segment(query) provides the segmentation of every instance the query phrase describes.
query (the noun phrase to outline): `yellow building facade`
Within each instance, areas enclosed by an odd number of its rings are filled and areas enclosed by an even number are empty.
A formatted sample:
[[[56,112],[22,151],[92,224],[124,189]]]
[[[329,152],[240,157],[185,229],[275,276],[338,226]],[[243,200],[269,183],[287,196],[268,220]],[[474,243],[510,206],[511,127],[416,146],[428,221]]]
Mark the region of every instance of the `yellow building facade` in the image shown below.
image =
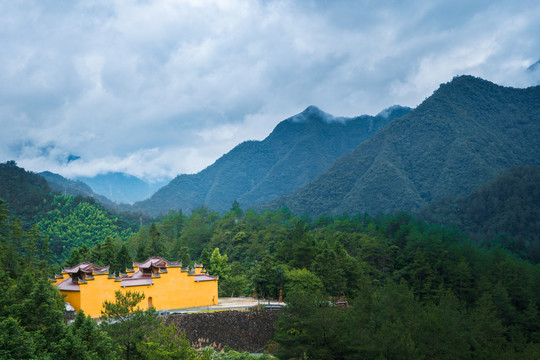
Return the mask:
[[[218,303],[218,277],[208,275],[201,265],[196,265],[193,269],[183,268],[181,263],[171,262],[159,257],[152,257],[144,262],[133,264],[133,269],[127,269],[126,274],[115,276],[109,273],[109,266],[103,267],[87,262],[79,264],[73,267],[64,268],[61,276],[57,276],[55,282],[61,294],[65,295],[65,301],[71,304],[77,311],[81,309],[88,315],[95,318],[101,316],[104,301],[115,301],[115,291],[144,293],[145,298],[139,306],[143,309],[152,307],[157,310],[176,309],[192,307],[213,305]]]

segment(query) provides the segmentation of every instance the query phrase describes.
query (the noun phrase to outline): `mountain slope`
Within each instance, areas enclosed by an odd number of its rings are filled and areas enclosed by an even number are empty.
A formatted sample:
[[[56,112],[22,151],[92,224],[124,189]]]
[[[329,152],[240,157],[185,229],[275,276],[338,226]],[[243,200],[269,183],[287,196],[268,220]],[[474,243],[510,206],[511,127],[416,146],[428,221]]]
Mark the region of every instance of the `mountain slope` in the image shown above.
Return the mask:
[[[113,239],[119,237],[125,240],[138,228],[137,222],[132,222],[118,215],[113,214],[95,202],[93,198],[78,196],[73,197],[55,194],[43,177],[19,167],[13,160],[0,165],[0,199],[6,201],[6,207],[12,217],[21,218],[23,229],[28,229],[36,225],[40,235],[44,235],[48,237],[55,261],[61,261],[68,256],[72,248],[82,245],[92,246],[101,243],[108,237]],[[45,174],[54,177],[61,177],[54,174]],[[85,188],[84,184],[79,184],[81,188]]]
[[[101,204],[109,208],[116,206],[112,201],[105,197],[96,193],[85,183],[79,180],[76,181],[65,178],[63,176],[47,171],[37,174],[44,178],[51,189],[56,192],[65,195],[73,196],[92,197]]]
[[[32,172],[26,171],[25,169],[18,167],[15,161],[8,161],[5,163],[0,163],[0,199],[7,202],[9,211],[11,216],[20,218],[26,228],[33,224],[33,220],[36,213],[42,211],[47,207],[45,199],[51,198],[51,190],[44,178]]]
[[[264,141],[248,141],[237,146],[200,173],[192,175],[180,175],[154,194],[150,199],[134,204],[135,209],[155,215],[174,209],[190,210],[201,205],[206,205],[217,211],[227,211],[234,200],[238,200],[244,208],[259,204],[291,191],[311,180],[331,165],[335,159],[350,151],[393,119],[407,113],[411,109],[396,106],[374,117],[363,116],[350,119],[333,117],[311,105],[303,112],[281,122]]]
[[[331,168],[312,182],[303,187],[264,206],[271,209],[287,206],[295,213],[307,213],[313,216],[324,214],[344,214],[390,212],[398,210],[417,210],[431,201],[450,194],[464,195],[494,177],[505,169],[515,165],[540,165],[540,86],[524,89],[506,88],[472,76],[460,76],[443,85],[430,97],[406,115],[393,121],[383,129],[350,153],[337,160]]]
[[[418,216],[431,223],[457,227],[464,232],[472,239],[477,242],[489,241],[494,240],[501,234],[520,241],[523,245],[523,249],[527,254],[529,259],[535,262],[540,262],[540,166],[528,166],[526,167],[514,167],[502,173],[494,179],[474,190],[466,197],[449,196],[434,202],[421,209]]]
[[[115,172],[111,172],[104,174],[100,174],[93,177],[78,177],[77,180],[81,181],[90,186],[92,190],[96,193],[106,197],[118,203],[130,204],[147,198],[151,196],[156,191],[161,187],[167,183],[164,182],[149,183],[137,177],[128,174]]]

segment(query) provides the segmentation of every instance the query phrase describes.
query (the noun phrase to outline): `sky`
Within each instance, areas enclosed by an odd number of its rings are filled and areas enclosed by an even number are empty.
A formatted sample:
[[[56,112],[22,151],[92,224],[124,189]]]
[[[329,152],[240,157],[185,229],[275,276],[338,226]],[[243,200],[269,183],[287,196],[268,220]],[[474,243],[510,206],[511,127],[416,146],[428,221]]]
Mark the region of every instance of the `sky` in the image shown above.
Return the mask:
[[[48,170],[70,178],[110,172],[124,172],[149,181],[168,179],[180,174],[199,172],[244,140],[263,140],[279,122],[313,105],[335,116],[375,115],[391,105],[416,106],[456,75],[471,74],[501,85],[521,88],[540,84],[540,65],[530,67],[540,59],[540,1],[502,0],[403,1],[369,0],[350,1],[234,0],[178,0],[174,1],[66,0],[16,1],[0,0],[0,162],[14,160],[25,169],[37,172]]]

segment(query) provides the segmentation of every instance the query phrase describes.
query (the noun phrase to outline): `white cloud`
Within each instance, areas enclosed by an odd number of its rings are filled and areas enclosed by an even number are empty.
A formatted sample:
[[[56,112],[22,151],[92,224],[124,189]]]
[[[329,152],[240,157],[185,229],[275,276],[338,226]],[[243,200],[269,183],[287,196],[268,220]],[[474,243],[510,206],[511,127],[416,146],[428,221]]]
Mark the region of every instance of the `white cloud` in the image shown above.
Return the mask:
[[[167,1],[135,2],[96,0],[59,3],[52,1],[2,2],[0,28],[3,35],[3,50],[0,55],[0,125],[5,130],[0,133],[0,160],[16,159],[19,164],[36,171],[48,169],[68,176],[83,175],[108,171],[123,171],[148,179],[200,171],[241,141],[264,138],[282,120],[312,104],[335,116],[374,114],[395,103],[415,107],[441,84],[460,74],[473,74],[504,85],[524,87],[539,83],[538,74],[524,70],[540,58],[540,5],[535,1],[416,1],[410,2],[261,0],[257,1]],[[67,164],[64,160],[71,154],[81,156],[80,160]]]

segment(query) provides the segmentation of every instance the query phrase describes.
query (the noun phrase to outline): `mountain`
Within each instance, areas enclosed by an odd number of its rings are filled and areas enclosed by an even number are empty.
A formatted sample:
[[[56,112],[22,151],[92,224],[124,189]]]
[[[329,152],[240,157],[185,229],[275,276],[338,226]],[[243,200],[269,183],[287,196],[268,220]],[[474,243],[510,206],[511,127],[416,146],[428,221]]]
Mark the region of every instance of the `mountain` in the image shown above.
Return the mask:
[[[393,121],[350,153],[337,160],[330,169],[309,184],[264,206],[263,209],[275,209],[286,205],[293,213],[317,216],[323,214],[354,214],[366,212],[372,214],[402,210],[416,211],[430,202],[448,195],[464,195],[493,178],[505,169],[518,165],[540,165],[540,86],[523,89],[503,87],[472,76],[460,76],[443,85],[420,105],[406,115]]]
[[[93,177],[79,177],[75,179],[88,184],[95,193],[102,195],[118,203],[130,204],[134,202],[148,198],[157,190],[168,182],[161,182],[149,183],[137,177],[128,174],[116,172],[110,172],[105,174],[100,174]]]
[[[134,204],[135,209],[155,215],[174,209],[189,211],[196,207],[204,205],[221,212],[229,209],[233,201],[237,200],[244,208],[263,203],[297,188],[313,179],[331,165],[334,160],[351,150],[382,128],[390,121],[407,113],[411,109],[398,106],[390,108],[376,116],[363,116],[352,118],[334,117],[311,105],[301,113],[279,123],[270,135],[262,141],[249,141],[241,143],[204,170],[196,174],[178,176],[147,200]]]
[[[18,167],[15,161],[8,161],[5,163],[0,163],[0,199],[6,201],[11,216],[20,218],[26,228],[32,225],[34,216],[46,207],[46,203],[45,199],[49,198],[52,191],[48,185],[44,178],[32,172],[26,171],[25,169]]]
[[[63,176],[47,171],[38,174],[45,179],[52,190],[58,193],[65,195],[73,196],[92,197],[101,204],[109,208],[114,207],[115,203],[103,196],[96,193],[85,183],[79,180],[76,181],[65,178]]]
[[[37,174],[18,167],[15,160],[0,164],[0,199],[4,200],[10,216],[21,219],[22,227],[28,229],[35,225],[40,234],[48,238],[53,258],[57,261],[62,261],[69,255],[72,248],[82,245],[92,246],[103,242],[108,236],[112,239],[119,238],[125,240],[139,228],[139,218],[127,219],[117,214],[112,213],[89,197],[64,195],[70,182],[65,178],[66,188],[56,192],[48,184],[45,178]],[[49,179],[53,178],[59,181],[63,179],[59,174],[45,173]],[[87,186],[79,182],[71,182],[84,191],[88,190]],[[57,183],[51,182],[56,187]]]
[[[536,263],[540,262],[540,166],[529,166],[527,167],[514,167],[503,172],[494,179],[474,190],[467,197],[449,196],[431,203],[420,210],[419,216],[430,223],[448,226],[455,226],[465,233],[473,240],[479,243],[494,240],[504,234],[501,240],[506,241],[511,240],[511,246],[518,245],[518,249],[509,249],[516,253],[523,252],[522,256]],[[501,244],[506,247],[510,244]]]

